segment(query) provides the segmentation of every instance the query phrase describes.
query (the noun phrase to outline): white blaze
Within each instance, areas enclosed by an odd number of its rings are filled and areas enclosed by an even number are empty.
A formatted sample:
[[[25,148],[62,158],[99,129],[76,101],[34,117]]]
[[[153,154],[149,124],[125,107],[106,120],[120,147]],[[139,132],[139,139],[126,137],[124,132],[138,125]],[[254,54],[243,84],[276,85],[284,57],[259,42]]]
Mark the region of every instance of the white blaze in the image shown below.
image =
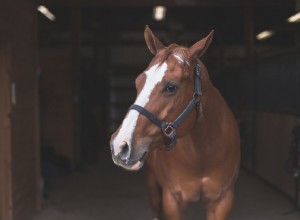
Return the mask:
[[[146,77],[146,81],[142,90],[136,100],[134,104],[144,107],[149,102],[149,98],[153,90],[156,86],[157,84],[161,82],[164,76],[167,69],[167,64],[164,62],[162,65],[156,64],[149,69],[150,70],[145,71]],[[132,136],[136,126],[137,121],[139,114],[140,113],[135,110],[129,110],[128,114],[127,115],[123,121],[120,129],[118,133],[115,137],[113,141],[114,151],[115,157],[119,154],[121,149],[120,148],[124,143],[125,142],[130,146],[131,146]]]

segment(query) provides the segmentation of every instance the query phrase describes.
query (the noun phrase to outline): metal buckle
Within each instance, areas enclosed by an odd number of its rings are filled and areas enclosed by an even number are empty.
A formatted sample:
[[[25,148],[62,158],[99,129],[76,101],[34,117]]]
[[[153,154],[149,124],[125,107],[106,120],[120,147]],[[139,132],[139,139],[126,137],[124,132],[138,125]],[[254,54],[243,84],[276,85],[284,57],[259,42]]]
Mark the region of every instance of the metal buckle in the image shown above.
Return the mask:
[[[166,128],[163,129],[164,134],[168,137],[171,138],[172,137],[175,132],[176,134],[175,128],[171,125],[173,124],[169,123]]]
[[[193,99],[198,100],[200,99],[200,95],[196,93],[193,94]]]

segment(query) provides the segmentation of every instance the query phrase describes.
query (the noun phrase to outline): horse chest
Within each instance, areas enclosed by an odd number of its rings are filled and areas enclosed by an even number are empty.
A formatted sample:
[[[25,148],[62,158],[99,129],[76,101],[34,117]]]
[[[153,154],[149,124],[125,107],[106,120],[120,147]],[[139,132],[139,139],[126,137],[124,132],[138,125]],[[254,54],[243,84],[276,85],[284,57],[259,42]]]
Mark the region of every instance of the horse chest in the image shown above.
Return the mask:
[[[164,187],[163,190],[166,190],[170,192],[175,197],[179,197],[178,200],[182,199],[182,201],[189,202],[195,202],[199,200],[201,196],[201,184],[199,184],[199,181],[191,180],[188,181],[172,182],[171,182]]]
[[[202,183],[201,176],[194,173],[194,171],[177,166],[172,166],[171,164],[158,162],[155,166],[152,167],[155,175],[159,184],[163,190],[163,191],[167,191],[171,193],[174,197],[178,197],[178,199],[185,201],[191,202],[200,200],[201,195]]]

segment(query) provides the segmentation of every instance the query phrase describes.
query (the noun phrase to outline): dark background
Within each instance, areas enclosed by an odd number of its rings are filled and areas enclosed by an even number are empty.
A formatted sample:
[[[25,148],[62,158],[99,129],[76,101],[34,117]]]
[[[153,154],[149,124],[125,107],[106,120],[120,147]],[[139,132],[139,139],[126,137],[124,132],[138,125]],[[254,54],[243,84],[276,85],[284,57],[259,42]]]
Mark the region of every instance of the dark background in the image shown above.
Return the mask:
[[[0,220],[27,220],[32,214],[41,207],[41,194],[47,195],[47,180],[53,178],[60,178],[66,175],[82,171],[91,166],[110,166],[109,138],[121,122],[129,106],[135,99],[134,80],[147,66],[152,57],[144,42],[143,33],[145,25],[149,25],[152,30],[165,45],[175,42],[186,46],[190,46],[205,36],[214,28],[215,32],[212,44],[202,59],[207,67],[214,85],[220,90],[234,113],[240,128],[243,170],[259,177],[289,197],[294,198],[295,183],[293,177],[296,160],[299,154],[294,148],[296,139],[293,132],[295,127],[300,125],[300,23],[290,24],[285,20],[299,10],[299,0],[169,0],[165,1],[111,0],[0,0],[0,49],[1,105],[5,111],[0,112],[1,129],[0,168],[0,194],[4,195],[0,202]],[[154,5],[165,5],[168,10],[164,21],[155,21],[151,15]],[[38,5],[45,5],[56,16],[56,20],[52,22],[36,10]],[[256,35],[263,30],[274,30],[276,35],[263,41],[256,40]]]

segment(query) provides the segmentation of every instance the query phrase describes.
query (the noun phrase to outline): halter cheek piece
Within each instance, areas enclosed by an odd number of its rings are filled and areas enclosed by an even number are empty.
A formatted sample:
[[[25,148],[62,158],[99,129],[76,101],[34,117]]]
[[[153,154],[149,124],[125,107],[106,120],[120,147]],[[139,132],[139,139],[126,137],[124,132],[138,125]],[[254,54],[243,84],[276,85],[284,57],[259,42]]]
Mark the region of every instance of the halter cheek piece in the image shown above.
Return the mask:
[[[176,130],[191,111],[194,107],[195,107],[197,111],[197,116],[198,114],[200,105],[200,101],[199,98],[202,94],[201,89],[201,82],[200,80],[201,76],[201,72],[199,63],[197,63],[196,68],[196,73],[194,79],[194,93],[192,99],[187,106],[179,116],[172,122],[166,122],[158,118],[150,112],[144,108],[138,105],[133,104],[129,108],[137,111],[148,118],[151,121],[161,128],[165,136],[169,139],[165,144],[165,145],[164,149],[168,151],[173,149],[175,146],[177,141]]]

